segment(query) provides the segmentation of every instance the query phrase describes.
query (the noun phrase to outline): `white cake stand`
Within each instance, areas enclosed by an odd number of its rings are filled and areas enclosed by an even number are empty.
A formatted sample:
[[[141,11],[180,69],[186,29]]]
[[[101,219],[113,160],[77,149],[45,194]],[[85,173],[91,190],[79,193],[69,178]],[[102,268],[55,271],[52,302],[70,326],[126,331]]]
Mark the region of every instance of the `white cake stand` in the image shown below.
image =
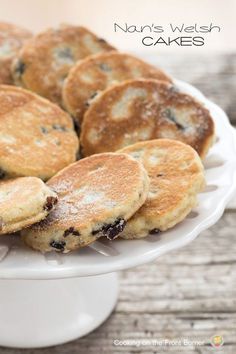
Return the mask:
[[[0,345],[4,346],[25,348],[50,346],[66,342],[85,335],[100,325],[110,314],[116,303],[118,291],[118,281],[116,272],[152,261],[161,255],[174,249],[182,247],[194,239],[199,233],[213,225],[221,216],[234,191],[236,182],[236,154],[234,133],[224,112],[217,106],[208,100],[195,88],[183,82],[176,81],[176,85],[183,91],[193,95],[204,103],[206,107],[210,110],[216,125],[217,142],[211,150],[205,162],[207,186],[204,192],[199,195],[199,205],[184,221],[172,229],[159,235],[153,235],[144,239],[128,241],[118,239],[114,242],[104,241],[97,241],[89,247],[66,255],[54,253],[43,255],[25,248],[16,236],[3,236],[0,240]]]

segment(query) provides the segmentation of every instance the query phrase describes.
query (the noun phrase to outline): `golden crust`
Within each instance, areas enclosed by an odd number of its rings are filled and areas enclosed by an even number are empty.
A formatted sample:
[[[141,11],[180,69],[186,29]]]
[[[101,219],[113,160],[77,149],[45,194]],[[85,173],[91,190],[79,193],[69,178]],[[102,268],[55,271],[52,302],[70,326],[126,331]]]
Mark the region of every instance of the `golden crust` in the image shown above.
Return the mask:
[[[147,199],[143,206],[140,208],[128,222],[123,232],[121,233],[121,237],[129,239],[145,237],[150,233],[158,232],[158,230],[163,231],[181,222],[196,204],[197,200],[197,195],[203,188],[205,184],[203,166],[197,153],[190,146],[177,141],[166,139],[158,139],[134,144],[123,149],[119,152],[127,153],[139,161],[143,164],[150,178],[150,187]]]
[[[0,164],[1,174],[7,177],[24,176],[34,176],[39,177],[45,180],[49,178],[69,164],[75,161],[78,148],[78,139],[74,130],[73,123],[69,115],[54,104],[28,91],[12,86],[0,85]]]
[[[57,192],[59,199],[57,206],[44,221],[24,231],[23,234],[24,241],[33,248],[45,252],[55,250],[65,252],[85,246],[102,236],[113,238],[121,231],[125,225],[126,220],[134,214],[144,202],[147,196],[149,185],[149,180],[146,172],[141,163],[126,154],[107,153],[105,154],[95,155],[79,161],[67,167],[47,182],[47,185]]]
[[[92,99],[106,89],[113,85],[127,80],[139,78],[148,78],[160,80],[168,82],[172,81],[163,71],[135,57],[128,54],[120,53],[115,51],[111,52],[100,53],[86,58],[80,61],[71,69],[67,78],[64,83],[63,90],[63,98],[64,106],[73,117],[80,123],[82,122],[83,116]]]
[[[61,104],[61,96],[62,84],[70,69],[74,65],[76,61],[81,59],[87,56],[101,51],[114,50],[108,43],[83,27],[67,25],[62,25],[57,28],[51,28],[37,35],[23,47],[19,54],[18,58],[15,62],[12,69],[13,76],[16,84],[29,89],[49,99],[54,102]]]
[[[192,146],[199,154],[203,159],[206,154],[208,149],[212,143],[214,136],[214,124],[209,112],[202,104],[189,95],[179,92],[173,85],[155,80],[142,80],[141,79],[127,81],[106,90],[96,99],[93,102],[85,114],[82,126],[81,138],[82,152],[86,156],[107,151],[115,151],[121,148],[136,142],[159,138],[166,138],[178,140],[186,143]]]
[[[12,62],[15,56],[24,43],[32,37],[32,33],[25,29],[15,25],[7,23],[0,22],[0,84],[13,84],[13,80],[11,74],[11,68]]]
[[[22,177],[14,179],[0,182],[0,235],[21,230],[21,229],[29,226],[45,218],[54,207],[57,201],[57,195],[38,178],[34,177]]]

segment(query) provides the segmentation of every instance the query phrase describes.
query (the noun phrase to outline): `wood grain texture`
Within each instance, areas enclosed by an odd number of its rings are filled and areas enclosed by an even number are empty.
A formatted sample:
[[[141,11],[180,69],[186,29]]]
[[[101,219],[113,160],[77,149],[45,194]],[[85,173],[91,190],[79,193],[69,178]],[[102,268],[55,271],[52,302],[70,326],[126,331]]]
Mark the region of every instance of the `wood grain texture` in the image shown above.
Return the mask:
[[[61,346],[35,350],[17,350],[6,348],[0,348],[0,354],[58,354],[127,353],[173,353],[206,354],[216,352],[210,345],[185,347],[157,347],[149,345],[141,347],[129,346],[115,347],[112,340],[178,338],[182,337],[208,341],[211,336],[219,334],[224,336],[225,344],[219,353],[236,354],[236,210],[227,211],[216,225],[204,232],[193,242],[184,248],[177,250],[159,258],[156,262],[122,272],[120,276],[120,294],[117,306],[110,318],[99,328],[88,336]],[[235,96],[236,82],[235,78],[236,68],[236,55],[218,55],[214,57],[200,56],[184,57],[162,56],[152,59],[157,63],[176,77],[194,84],[210,98],[225,109],[232,121],[236,123],[236,111]]]

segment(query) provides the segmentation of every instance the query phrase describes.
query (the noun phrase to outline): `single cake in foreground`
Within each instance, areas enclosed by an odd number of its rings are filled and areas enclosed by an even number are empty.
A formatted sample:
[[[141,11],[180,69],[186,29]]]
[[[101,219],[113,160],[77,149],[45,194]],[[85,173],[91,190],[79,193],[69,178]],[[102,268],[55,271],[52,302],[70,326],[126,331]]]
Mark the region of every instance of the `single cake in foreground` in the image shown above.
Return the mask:
[[[197,193],[203,190],[205,184],[203,166],[201,161],[196,151],[187,145],[177,141],[164,139],[155,140],[137,143],[120,151],[128,154],[136,159],[143,164],[150,178],[150,188],[147,200],[128,222],[124,230],[121,234],[121,237],[129,239],[140,238],[166,230],[174,226],[185,218],[197,202]]]
[[[27,40],[29,40],[32,36],[31,32],[21,27],[8,23],[0,22],[0,84],[13,84],[13,81],[11,73],[11,66],[14,59],[19,50]]]
[[[47,185],[58,193],[59,200],[56,207],[45,220],[23,231],[22,233],[24,242],[34,249],[43,252],[48,252],[53,250],[61,252],[67,252],[87,245],[102,236],[106,236],[109,239],[114,239],[124,228],[128,219],[138,210],[145,201],[148,193],[149,183],[149,179],[145,170],[142,164],[126,154],[106,153],[89,157],[81,160],[69,166],[48,181]]]
[[[144,141],[159,138],[165,138],[179,140],[192,146],[203,159],[213,141],[214,135],[214,124],[209,112],[202,104],[189,95],[180,92],[171,84],[155,80],[139,80],[131,80],[114,86],[106,90],[96,99],[91,104],[84,116],[81,133],[81,140],[82,152],[84,156],[107,151],[115,151],[139,141]]]
[[[75,161],[78,148],[78,139],[74,129],[72,120],[70,116],[56,105],[41,97],[23,89],[12,86],[0,85],[0,174],[1,178],[24,176],[35,176],[47,180],[67,165]]]
[[[61,94],[63,82],[68,74],[71,67],[79,60],[84,58],[89,55],[104,51],[114,50],[115,49],[104,40],[98,37],[84,27],[68,25],[60,25],[59,27],[49,29],[37,35],[23,47],[13,65],[12,72],[15,83],[49,99],[54,102],[61,104]]]
[[[94,55],[77,62],[75,66],[71,69],[67,78],[64,83],[63,90],[63,102],[65,107],[68,111],[76,120],[80,124],[81,124],[85,111],[87,110],[92,100],[105,90],[113,85],[127,80],[141,78],[148,78],[171,82],[171,79],[161,70],[131,55],[122,53],[115,51],[105,52]]]
[[[57,195],[47,186],[44,183],[41,179],[34,177],[20,177],[12,180],[0,181],[0,235],[18,231],[35,223],[45,218],[54,207],[57,202]]]

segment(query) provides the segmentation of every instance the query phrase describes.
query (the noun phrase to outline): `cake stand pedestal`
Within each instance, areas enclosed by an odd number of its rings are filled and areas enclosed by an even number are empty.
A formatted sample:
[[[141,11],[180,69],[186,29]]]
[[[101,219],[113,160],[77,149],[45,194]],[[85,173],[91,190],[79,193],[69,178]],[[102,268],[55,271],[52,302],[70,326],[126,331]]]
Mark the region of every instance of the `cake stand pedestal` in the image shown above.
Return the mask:
[[[90,332],[100,325],[111,313],[116,303],[118,295],[118,281],[116,272],[108,274],[88,277],[48,280],[0,280],[0,345],[9,347],[26,348],[51,346],[63,343],[83,336]]]

